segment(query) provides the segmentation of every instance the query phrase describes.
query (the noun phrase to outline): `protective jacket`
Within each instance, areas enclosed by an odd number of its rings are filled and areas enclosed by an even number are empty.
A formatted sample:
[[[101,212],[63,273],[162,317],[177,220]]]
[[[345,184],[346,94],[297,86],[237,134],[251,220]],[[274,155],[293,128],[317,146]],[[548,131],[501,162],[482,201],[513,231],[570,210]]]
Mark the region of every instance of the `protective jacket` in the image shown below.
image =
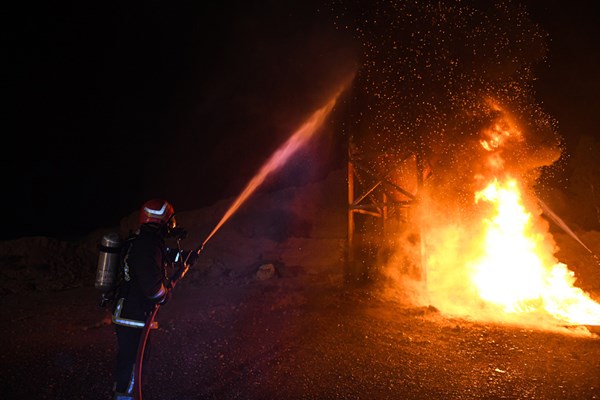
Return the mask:
[[[150,223],[141,225],[137,233],[129,238],[123,259],[123,277],[113,312],[112,320],[114,324],[135,328],[143,328],[147,317],[152,312],[154,305],[164,303],[169,295],[168,282],[168,268],[172,262],[170,255],[165,243],[164,236],[161,232],[161,228],[157,224]]]

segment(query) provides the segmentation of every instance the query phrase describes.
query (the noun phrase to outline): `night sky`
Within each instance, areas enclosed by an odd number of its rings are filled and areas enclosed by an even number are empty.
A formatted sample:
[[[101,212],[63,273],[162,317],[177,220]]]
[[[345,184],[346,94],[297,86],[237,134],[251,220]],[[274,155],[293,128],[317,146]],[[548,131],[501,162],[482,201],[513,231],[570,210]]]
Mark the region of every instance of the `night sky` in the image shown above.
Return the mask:
[[[5,72],[3,76],[4,105],[3,209],[8,218],[3,224],[1,240],[31,235],[78,237],[96,228],[113,226],[151,197],[166,197],[179,211],[205,207],[224,197],[235,195],[268,157],[309,113],[323,104],[342,76],[356,61],[356,45],[348,34],[336,30],[317,1],[208,2],[183,2],[176,5],[153,1],[136,4],[75,2],[22,6],[5,13],[3,28]],[[558,120],[560,134],[566,138],[568,151],[575,146],[580,135],[598,135],[600,125],[598,92],[600,93],[598,12],[593,1],[526,1],[532,19],[550,34],[548,61],[536,67],[538,79],[534,84],[543,108]],[[297,184],[316,178],[343,164],[342,139],[321,139],[300,155],[272,182],[270,186]]]

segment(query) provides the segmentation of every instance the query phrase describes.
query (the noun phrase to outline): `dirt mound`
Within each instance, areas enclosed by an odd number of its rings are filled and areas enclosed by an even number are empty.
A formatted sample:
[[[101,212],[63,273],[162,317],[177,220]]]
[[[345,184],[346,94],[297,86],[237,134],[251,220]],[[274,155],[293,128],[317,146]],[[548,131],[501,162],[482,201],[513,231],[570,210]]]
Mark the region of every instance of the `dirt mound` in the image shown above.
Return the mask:
[[[345,179],[344,170],[333,171],[325,180],[299,187],[292,187],[270,193],[258,193],[247,201],[230,220],[225,223],[211,239],[197,265],[195,274],[226,274],[239,275],[245,273],[246,269],[270,262],[290,266],[302,265],[308,268],[332,268],[341,262],[345,240],[345,212],[342,205],[344,201]],[[98,258],[98,246],[103,235],[109,232],[117,232],[123,239],[136,228],[137,215],[136,211],[124,217],[118,227],[95,230],[85,237],[75,241],[44,237],[26,237],[14,240],[0,242],[0,294],[20,293],[31,291],[53,291],[85,286],[93,286]],[[181,244],[183,249],[195,249],[217,224],[234,199],[225,199],[209,207],[178,213],[178,222],[189,232]]]

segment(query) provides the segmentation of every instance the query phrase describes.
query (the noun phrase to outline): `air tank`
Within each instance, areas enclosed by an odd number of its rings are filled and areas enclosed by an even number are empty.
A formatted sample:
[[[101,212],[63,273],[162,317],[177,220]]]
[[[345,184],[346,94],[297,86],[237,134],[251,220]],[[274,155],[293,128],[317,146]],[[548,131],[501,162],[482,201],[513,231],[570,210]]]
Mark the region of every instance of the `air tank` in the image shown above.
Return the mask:
[[[99,246],[99,254],[97,270],[95,282],[95,288],[105,293],[113,289],[116,283],[118,269],[120,264],[122,241],[117,233],[112,232],[104,235]]]

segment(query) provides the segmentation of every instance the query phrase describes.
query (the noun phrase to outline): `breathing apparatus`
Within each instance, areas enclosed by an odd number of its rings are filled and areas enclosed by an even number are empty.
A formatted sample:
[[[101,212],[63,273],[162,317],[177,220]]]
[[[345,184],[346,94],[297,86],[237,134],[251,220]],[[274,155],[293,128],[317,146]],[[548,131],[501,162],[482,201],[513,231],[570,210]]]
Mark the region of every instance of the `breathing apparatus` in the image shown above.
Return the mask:
[[[100,306],[105,307],[114,297],[119,281],[119,273],[121,266],[124,243],[116,232],[111,232],[104,235],[99,246],[99,255],[95,283],[95,288],[102,292]],[[151,199],[143,204],[140,211],[138,223],[142,224],[156,224],[160,229],[164,229],[163,233],[165,237],[175,237],[178,242],[185,237],[185,230],[177,227],[174,208],[168,201],[161,199]]]
[[[95,288],[102,292],[100,306],[103,307],[110,301],[117,285],[118,272],[121,261],[122,242],[118,234],[113,231],[104,235],[99,246],[99,253],[95,284]]]

